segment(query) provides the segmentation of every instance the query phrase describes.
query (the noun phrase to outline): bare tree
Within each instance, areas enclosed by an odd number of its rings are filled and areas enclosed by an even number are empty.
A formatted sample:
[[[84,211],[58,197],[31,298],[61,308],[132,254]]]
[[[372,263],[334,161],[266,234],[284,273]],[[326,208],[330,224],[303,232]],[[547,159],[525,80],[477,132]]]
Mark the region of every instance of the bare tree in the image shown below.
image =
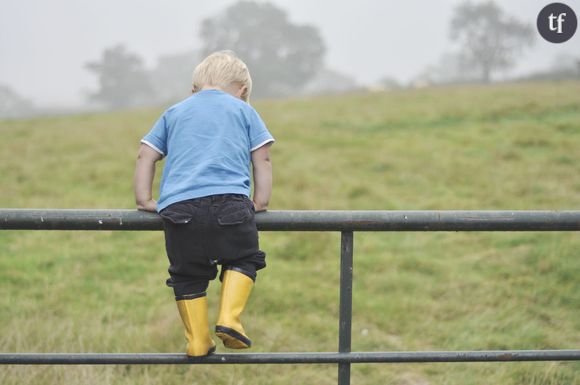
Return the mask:
[[[507,69],[513,66],[518,56],[527,46],[531,46],[534,41],[534,31],[533,27],[505,14],[493,1],[476,4],[468,1],[459,5],[455,10],[454,15],[451,21],[450,30],[451,39],[458,42],[461,46],[461,54],[463,65],[479,69],[482,82],[490,82],[493,70]]]

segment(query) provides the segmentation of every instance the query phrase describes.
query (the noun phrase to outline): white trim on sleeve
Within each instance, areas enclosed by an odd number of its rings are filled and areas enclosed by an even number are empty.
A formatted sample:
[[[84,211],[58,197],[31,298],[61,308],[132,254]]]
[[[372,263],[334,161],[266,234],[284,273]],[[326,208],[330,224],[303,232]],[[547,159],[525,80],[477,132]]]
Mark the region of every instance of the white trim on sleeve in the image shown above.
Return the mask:
[[[257,145],[250,149],[250,152],[252,152],[257,149],[261,147],[267,143],[271,142],[275,142],[275,139],[270,138]]]
[[[141,143],[145,144],[150,147],[157,152],[163,156],[165,156],[165,154],[158,148],[154,145],[148,141],[144,140],[141,140]]]

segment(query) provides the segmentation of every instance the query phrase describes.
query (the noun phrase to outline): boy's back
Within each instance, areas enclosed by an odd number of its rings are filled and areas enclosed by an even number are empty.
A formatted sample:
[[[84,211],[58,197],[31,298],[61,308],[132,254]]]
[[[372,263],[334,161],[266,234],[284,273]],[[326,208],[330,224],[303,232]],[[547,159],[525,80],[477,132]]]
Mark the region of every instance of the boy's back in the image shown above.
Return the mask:
[[[211,195],[229,193],[250,195],[250,153],[267,142],[273,140],[262,120],[250,105],[220,90],[211,89],[198,92],[167,110],[156,123],[151,131],[141,141],[150,146],[166,157],[166,161],[161,182],[160,197],[157,209],[159,211],[173,203],[189,199]]]

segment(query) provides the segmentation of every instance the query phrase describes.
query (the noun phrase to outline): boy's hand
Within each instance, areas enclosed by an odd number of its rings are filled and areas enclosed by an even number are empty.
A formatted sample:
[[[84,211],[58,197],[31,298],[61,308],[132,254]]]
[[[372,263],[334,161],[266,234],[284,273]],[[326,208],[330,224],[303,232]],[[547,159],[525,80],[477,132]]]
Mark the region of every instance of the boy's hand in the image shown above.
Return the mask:
[[[253,203],[255,212],[267,211],[267,206],[257,204],[254,200]]]
[[[151,199],[151,200],[141,203],[138,203],[137,205],[137,209],[143,211],[156,212],[156,209],[157,203],[155,200]]]
[[[253,169],[254,189],[253,199],[255,211],[258,212],[266,210],[270,199],[272,188],[272,166],[269,153],[270,142],[255,150],[251,153]]]
[[[135,200],[138,210],[149,211],[153,212],[156,211],[156,202],[152,197],[152,187],[155,171],[155,163],[162,158],[162,155],[157,152],[146,144],[141,144],[138,155],[135,171],[134,184]]]

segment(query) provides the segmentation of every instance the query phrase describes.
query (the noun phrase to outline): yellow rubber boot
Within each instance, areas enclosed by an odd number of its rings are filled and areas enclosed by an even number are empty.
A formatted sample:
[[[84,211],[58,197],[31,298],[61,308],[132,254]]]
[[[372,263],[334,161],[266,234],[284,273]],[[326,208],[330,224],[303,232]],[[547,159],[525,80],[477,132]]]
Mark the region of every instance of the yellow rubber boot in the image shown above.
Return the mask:
[[[225,347],[233,349],[243,349],[251,347],[252,342],[245,333],[240,318],[250,294],[254,283],[252,279],[244,274],[233,270],[226,270],[223,275],[218,319],[215,330],[217,335],[223,342]]]
[[[204,356],[213,353],[216,345],[210,337],[209,332],[208,319],[207,296],[191,299],[177,300],[176,302],[182,320],[185,327],[185,335],[188,342],[186,354],[189,356]]]

